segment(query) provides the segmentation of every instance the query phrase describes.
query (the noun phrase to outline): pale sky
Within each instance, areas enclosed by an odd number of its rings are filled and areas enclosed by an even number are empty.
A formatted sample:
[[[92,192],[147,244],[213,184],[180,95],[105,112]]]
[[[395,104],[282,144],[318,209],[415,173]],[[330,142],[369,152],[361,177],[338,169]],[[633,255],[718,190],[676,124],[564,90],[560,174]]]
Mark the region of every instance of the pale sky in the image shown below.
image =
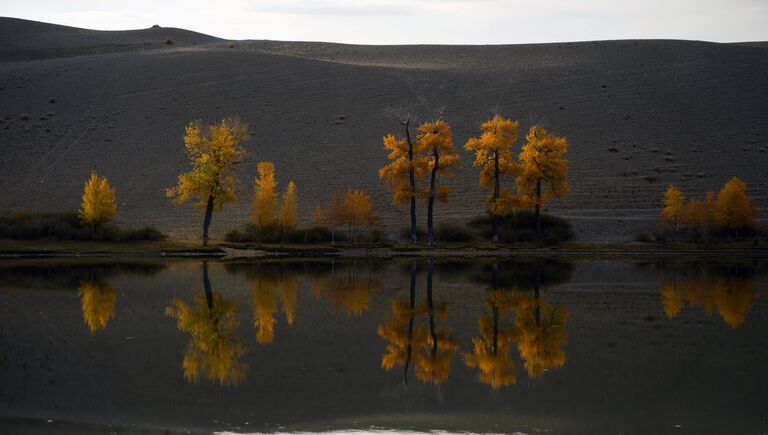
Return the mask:
[[[341,42],[364,44],[504,44],[614,39],[690,39],[723,42],[768,40],[768,0],[538,0],[207,0],[174,1],[170,0],[0,0],[0,15],[101,30],[116,30],[146,28],[156,24],[166,27],[179,27],[229,39],[261,39]]]

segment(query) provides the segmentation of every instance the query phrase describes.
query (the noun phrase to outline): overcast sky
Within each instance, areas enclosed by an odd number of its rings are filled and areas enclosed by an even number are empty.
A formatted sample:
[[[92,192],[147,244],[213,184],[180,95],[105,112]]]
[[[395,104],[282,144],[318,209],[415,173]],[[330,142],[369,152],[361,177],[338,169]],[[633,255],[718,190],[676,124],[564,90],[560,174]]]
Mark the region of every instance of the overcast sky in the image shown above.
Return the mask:
[[[183,1],[161,0],[0,0],[0,15],[102,30],[113,30],[146,28],[154,24],[170,27],[180,27],[230,39],[308,40],[368,44],[404,44],[427,43],[452,44],[489,44],[647,38],[693,39],[725,42],[755,40],[768,40],[768,0],[537,0],[191,0]]]

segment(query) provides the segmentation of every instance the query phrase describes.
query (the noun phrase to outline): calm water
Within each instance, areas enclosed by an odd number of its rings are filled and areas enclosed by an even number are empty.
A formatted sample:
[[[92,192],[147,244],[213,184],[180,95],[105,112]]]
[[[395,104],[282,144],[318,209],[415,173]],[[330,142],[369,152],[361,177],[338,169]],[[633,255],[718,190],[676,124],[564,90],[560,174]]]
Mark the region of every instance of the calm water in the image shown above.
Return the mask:
[[[209,261],[7,260],[0,262],[0,433],[177,433],[384,430],[550,433],[737,433],[768,433],[768,304],[765,260],[564,261],[560,260],[470,261],[421,260]]]

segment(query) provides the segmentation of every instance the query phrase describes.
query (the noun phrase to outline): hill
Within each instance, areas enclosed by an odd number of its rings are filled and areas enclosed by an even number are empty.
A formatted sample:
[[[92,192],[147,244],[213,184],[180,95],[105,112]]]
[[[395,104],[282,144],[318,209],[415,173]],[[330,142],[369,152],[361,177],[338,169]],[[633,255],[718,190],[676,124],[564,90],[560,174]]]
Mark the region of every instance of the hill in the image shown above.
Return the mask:
[[[196,236],[202,216],[187,206],[173,207],[163,193],[186,167],[182,139],[185,124],[197,117],[209,122],[235,114],[250,125],[249,162],[242,167],[243,202],[214,217],[212,233],[220,235],[248,219],[249,197],[256,161],[274,160],[281,189],[292,179],[298,183],[301,218],[308,220],[315,201],[328,198],[334,190],[351,186],[369,191],[388,231],[406,226],[406,210],[392,207],[375,171],[387,161],[380,138],[388,132],[400,133],[399,114],[409,110],[415,123],[442,113],[454,128],[454,142],[459,148],[494,110],[519,120],[526,130],[534,119],[570,140],[571,195],[550,205],[550,210],[573,220],[579,241],[629,241],[638,228],[653,228],[665,186],[675,182],[685,193],[699,196],[737,174],[745,179],[764,216],[768,206],[768,51],[760,44],[722,44],[694,41],[643,40],[491,46],[362,46],[321,43],[262,41],[229,42],[177,29],[152,29],[124,32],[99,32],[14,20],[13,28],[1,25],[4,51],[0,56],[0,141],[4,154],[0,162],[0,209],[76,210],[84,181],[93,168],[106,175],[118,189],[118,221],[154,225],[177,236]],[[484,194],[477,186],[477,173],[470,156],[462,151],[463,171],[449,182],[454,188],[450,205],[437,205],[437,221],[457,221],[481,213]],[[147,46],[137,43],[151,37],[163,42],[171,30],[174,45]],[[126,46],[89,53],[87,47],[113,47],[119,41]],[[58,53],[48,41],[66,41]]]

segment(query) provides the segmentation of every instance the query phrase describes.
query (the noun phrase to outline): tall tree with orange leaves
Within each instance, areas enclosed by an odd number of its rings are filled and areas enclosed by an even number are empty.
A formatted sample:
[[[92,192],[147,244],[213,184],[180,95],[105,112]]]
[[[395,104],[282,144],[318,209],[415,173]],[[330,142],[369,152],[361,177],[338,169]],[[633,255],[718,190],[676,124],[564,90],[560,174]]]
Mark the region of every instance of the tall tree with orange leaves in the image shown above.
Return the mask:
[[[430,182],[427,197],[428,206],[427,213],[427,227],[428,245],[434,245],[433,211],[435,198],[446,203],[449,190],[447,186],[437,184],[437,177],[439,172],[445,176],[450,176],[460,165],[458,152],[453,145],[451,126],[440,118],[436,121],[424,123],[420,125],[418,129],[422,150],[421,158],[430,173]]]
[[[516,196],[502,188],[501,175],[516,175],[521,167],[515,161],[511,151],[511,146],[518,140],[519,122],[496,115],[481,124],[482,132],[480,136],[470,138],[464,146],[464,149],[475,153],[474,165],[481,168],[479,181],[480,187],[492,187],[492,193],[487,197],[485,202],[489,209],[491,215],[492,231],[492,241],[498,242],[498,233],[499,217],[509,215],[517,206]]]
[[[568,193],[570,189],[567,179],[568,162],[564,157],[568,150],[568,143],[565,138],[553,135],[539,125],[533,125],[526,136],[526,142],[519,157],[522,166],[520,174],[517,178],[517,189],[527,205],[532,205],[535,210],[536,233],[538,237],[542,237],[541,220],[541,209],[547,200],[553,197],[561,197]]]
[[[208,243],[208,231],[214,211],[221,211],[226,204],[236,202],[238,198],[236,191],[237,180],[234,176],[234,167],[245,159],[246,151],[239,144],[248,138],[248,127],[237,119],[223,119],[220,123],[203,126],[199,120],[191,123],[186,127],[184,141],[187,156],[192,167],[191,171],[180,175],[176,186],[167,190],[166,195],[173,199],[174,204],[178,205],[192,199],[196,207],[205,210],[202,233],[202,241],[204,245]]]
[[[715,217],[718,224],[729,229],[736,230],[754,227],[756,222],[756,215],[757,209],[753,206],[751,197],[746,193],[747,187],[745,182],[738,177],[734,177],[724,184],[715,201]]]
[[[416,197],[418,193],[415,180],[423,177],[426,172],[426,162],[418,157],[423,148],[420,139],[412,140],[410,132],[410,119],[406,118],[402,123],[405,130],[405,138],[399,138],[391,134],[384,137],[384,148],[389,152],[388,159],[392,161],[379,170],[379,176],[392,192],[392,203],[396,205],[410,203],[410,235],[412,243],[417,243],[416,216]]]

